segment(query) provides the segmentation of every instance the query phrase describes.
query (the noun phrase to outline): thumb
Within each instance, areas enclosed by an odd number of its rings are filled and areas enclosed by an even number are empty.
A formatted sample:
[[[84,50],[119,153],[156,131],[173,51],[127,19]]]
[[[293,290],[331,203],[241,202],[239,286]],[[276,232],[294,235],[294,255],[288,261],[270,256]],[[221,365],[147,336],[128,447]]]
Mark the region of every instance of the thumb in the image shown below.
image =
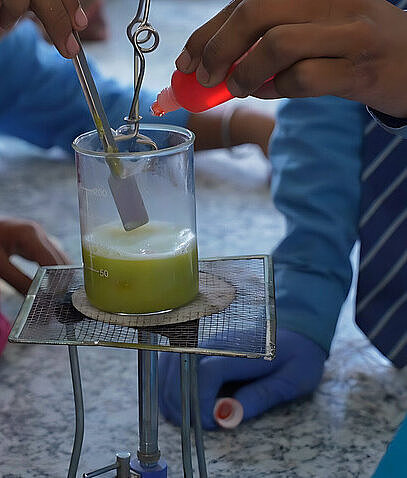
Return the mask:
[[[280,404],[291,400],[297,397],[299,394],[298,386],[277,372],[276,374],[272,374],[254,381],[249,384],[244,386],[237,391],[234,396],[242,405],[244,410],[243,420],[247,420],[251,418],[255,417]]]
[[[1,266],[1,277],[8,283],[18,291],[25,296],[32,282],[31,278],[27,276],[11,263],[7,257],[7,260],[3,260]]]

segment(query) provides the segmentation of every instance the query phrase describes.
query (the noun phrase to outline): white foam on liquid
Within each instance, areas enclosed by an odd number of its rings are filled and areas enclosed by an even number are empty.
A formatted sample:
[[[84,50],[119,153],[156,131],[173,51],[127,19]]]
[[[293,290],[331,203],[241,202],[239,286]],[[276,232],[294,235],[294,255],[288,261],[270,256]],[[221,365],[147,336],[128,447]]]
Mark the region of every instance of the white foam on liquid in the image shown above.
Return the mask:
[[[132,231],[125,231],[120,223],[111,223],[100,226],[96,228],[90,233],[83,237],[83,246],[93,254],[104,257],[113,259],[130,260],[137,260],[161,258],[187,253],[195,243],[195,236],[190,229],[176,226],[176,225],[164,222],[153,221]]]

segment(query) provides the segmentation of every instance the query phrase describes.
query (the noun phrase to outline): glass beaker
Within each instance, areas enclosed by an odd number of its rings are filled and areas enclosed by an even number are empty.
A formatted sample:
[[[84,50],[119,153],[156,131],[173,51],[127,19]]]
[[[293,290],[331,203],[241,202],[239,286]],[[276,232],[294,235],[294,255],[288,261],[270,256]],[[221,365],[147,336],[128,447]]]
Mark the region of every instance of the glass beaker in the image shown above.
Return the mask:
[[[133,139],[118,142],[119,153],[104,153],[95,131],[81,135],[73,143],[76,158],[82,250],[85,288],[89,302],[98,309],[113,313],[136,314],[155,313],[173,309],[189,302],[195,297],[199,290],[193,161],[193,133],[183,128],[169,125],[143,125],[139,131],[153,140],[158,145],[158,151],[147,150]],[[114,172],[110,166],[113,154],[115,165],[119,164],[122,176],[131,177],[138,196],[142,198],[148,217],[148,223],[129,231],[125,230],[118,211],[109,179]],[[138,199],[133,206],[140,207]]]

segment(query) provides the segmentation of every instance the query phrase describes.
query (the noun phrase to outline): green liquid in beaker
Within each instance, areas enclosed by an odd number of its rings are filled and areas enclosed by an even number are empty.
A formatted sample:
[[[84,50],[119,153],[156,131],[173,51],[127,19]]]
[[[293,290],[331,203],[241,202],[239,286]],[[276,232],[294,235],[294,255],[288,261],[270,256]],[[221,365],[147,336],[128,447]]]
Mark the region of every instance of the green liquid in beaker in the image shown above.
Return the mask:
[[[196,237],[190,229],[180,228],[165,222],[151,222],[132,231],[125,231],[120,224],[109,224],[101,226],[82,238],[82,250],[84,265],[84,277],[86,294],[91,304],[101,310],[114,313],[149,313],[162,311],[181,306],[189,302],[197,295],[199,287]]]

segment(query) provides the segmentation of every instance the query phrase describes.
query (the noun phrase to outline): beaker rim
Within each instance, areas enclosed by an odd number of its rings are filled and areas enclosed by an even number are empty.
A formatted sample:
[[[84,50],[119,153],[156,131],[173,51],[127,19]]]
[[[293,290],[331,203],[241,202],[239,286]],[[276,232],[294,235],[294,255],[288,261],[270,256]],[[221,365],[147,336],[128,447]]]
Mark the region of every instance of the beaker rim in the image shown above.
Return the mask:
[[[80,135],[72,142],[72,146],[75,151],[81,154],[92,156],[103,157],[114,155],[114,157],[123,159],[128,158],[135,158],[143,156],[156,156],[167,155],[170,153],[174,154],[186,149],[193,144],[195,138],[195,134],[186,128],[169,124],[163,124],[148,123],[140,125],[140,130],[146,132],[146,130],[155,130],[172,132],[184,135],[186,138],[185,142],[179,144],[174,146],[171,146],[157,150],[142,151],[136,152],[121,152],[109,153],[102,151],[96,151],[79,146],[79,143],[86,138],[98,133],[97,130],[91,130]]]

